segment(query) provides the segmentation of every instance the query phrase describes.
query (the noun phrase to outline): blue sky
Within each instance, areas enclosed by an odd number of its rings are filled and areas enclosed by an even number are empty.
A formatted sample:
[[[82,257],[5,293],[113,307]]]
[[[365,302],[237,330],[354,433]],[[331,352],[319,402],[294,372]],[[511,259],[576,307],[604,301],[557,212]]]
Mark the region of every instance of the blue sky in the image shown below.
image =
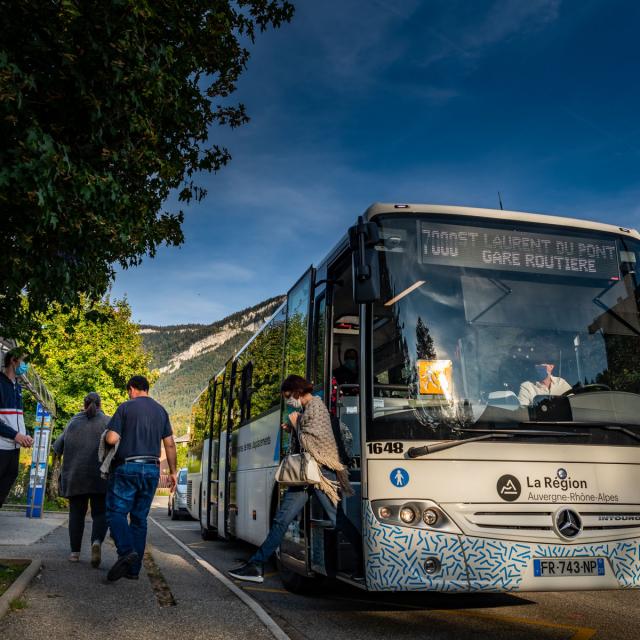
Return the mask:
[[[632,1],[526,0],[464,1],[300,0],[293,23],[259,37],[235,98],[246,103],[252,122],[234,131],[212,129],[211,142],[228,145],[234,160],[218,174],[201,176],[210,193],[204,202],[185,208],[185,244],[180,248],[160,248],[156,258],[117,275],[112,295],[127,295],[136,321],[148,324],[208,323],[287,290],[309,265],[320,260],[361,212],[375,201],[440,203],[497,208],[497,190],[502,193],[505,208],[588,218],[628,226],[640,226],[640,46],[640,3]]]

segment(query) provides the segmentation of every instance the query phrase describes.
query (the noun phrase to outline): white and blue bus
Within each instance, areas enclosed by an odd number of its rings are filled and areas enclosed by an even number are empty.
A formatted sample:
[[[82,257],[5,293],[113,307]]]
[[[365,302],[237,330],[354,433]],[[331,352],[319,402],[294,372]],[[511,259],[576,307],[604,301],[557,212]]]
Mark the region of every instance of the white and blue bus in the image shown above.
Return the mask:
[[[320,264],[307,270],[288,293],[284,305],[212,379],[197,403],[199,441],[197,490],[192,509],[205,537],[236,538],[260,545],[280,499],[274,471],[288,444],[279,426],[284,416],[279,390],[283,378],[293,373],[305,376],[349,430],[355,495],[345,500],[345,511],[364,538],[366,582],[358,585],[371,591],[518,591],[634,588],[640,586],[640,292],[636,268],[640,257],[640,234],[631,229],[570,218],[449,206],[377,204],[369,208]],[[353,552],[313,500],[289,529],[277,558],[283,581],[289,589],[302,589],[317,577],[330,576],[347,581],[354,568]],[[348,349],[355,349],[360,360],[351,380],[336,379]]]

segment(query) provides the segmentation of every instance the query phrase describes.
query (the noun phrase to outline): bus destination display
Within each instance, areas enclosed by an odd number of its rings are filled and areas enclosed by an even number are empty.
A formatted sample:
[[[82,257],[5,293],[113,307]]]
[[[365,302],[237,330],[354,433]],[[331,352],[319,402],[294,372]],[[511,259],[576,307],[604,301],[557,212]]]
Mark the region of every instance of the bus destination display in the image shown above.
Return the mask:
[[[583,277],[612,279],[619,276],[617,248],[614,240],[586,238],[478,227],[421,222],[421,259],[422,263],[475,268],[488,268],[500,270]]]

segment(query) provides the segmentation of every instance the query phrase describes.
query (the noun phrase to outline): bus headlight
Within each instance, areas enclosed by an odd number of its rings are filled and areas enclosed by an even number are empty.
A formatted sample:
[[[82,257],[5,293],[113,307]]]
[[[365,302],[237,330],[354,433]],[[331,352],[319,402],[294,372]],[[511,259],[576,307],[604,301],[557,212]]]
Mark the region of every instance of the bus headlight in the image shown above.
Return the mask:
[[[404,507],[399,511],[400,518],[405,524],[409,524],[413,523],[416,518],[416,513],[412,508],[408,507]]]
[[[434,526],[438,522],[439,516],[438,512],[433,509],[426,509],[423,513],[423,519],[424,523],[430,526]]]
[[[390,508],[386,506],[383,506],[378,509],[378,514],[381,519],[387,519],[391,518],[392,514],[392,512]]]

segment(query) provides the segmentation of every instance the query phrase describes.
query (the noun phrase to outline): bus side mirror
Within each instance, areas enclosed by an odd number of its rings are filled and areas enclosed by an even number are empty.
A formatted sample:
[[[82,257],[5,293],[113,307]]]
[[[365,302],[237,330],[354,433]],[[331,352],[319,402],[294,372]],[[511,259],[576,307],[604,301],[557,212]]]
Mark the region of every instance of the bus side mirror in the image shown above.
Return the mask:
[[[372,222],[364,222],[363,216],[359,216],[357,224],[349,229],[349,242],[352,253],[353,289],[354,301],[359,304],[374,302],[380,298],[380,278],[379,253],[374,247],[379,241],[379,233],[377,225]]]

